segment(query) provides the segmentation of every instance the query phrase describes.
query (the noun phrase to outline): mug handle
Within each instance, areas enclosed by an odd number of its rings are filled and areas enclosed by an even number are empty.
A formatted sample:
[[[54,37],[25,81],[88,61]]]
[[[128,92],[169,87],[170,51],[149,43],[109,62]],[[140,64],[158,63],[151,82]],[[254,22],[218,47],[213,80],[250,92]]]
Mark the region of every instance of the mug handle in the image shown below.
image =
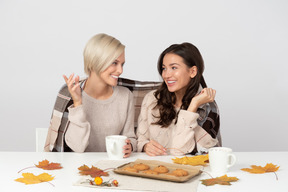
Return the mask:
[[[233,166],[236,162],[236,156],[233,154],[228,154],[228,158],[230,159],[230,164],[227,165],[227,168],[229,168]]]

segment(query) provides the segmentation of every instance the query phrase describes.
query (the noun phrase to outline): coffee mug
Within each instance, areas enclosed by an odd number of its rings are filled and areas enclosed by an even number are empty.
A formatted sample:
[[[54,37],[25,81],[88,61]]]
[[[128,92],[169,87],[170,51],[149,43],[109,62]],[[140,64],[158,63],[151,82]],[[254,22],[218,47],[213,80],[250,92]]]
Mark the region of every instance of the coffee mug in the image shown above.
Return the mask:
[[[126,145],[126,141],[127,137],[122,135],[109,135],[111,136],[106,136],[105,141],[106,139],[106,149],[109,159],[123,159],[124,154],[123,151],[123,146]]]
[[[214,177],[215,176],[222,176],[226,174],[229,168],[233,166],[236,162],[236,157],[233,153],[232,155],[232,150],[231,148],[223,147],[212,147],[214,148],[210,148],[208,152],[209,156],[209,162],[211,171]]]

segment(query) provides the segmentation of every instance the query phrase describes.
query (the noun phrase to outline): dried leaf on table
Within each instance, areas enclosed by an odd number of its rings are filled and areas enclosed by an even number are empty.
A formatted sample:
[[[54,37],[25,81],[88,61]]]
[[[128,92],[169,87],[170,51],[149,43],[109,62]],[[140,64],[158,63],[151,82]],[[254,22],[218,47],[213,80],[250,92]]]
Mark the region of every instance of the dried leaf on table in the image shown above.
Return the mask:
[[[51,162],[50,164],[48,160],[44,160],[38,163],[40,164],[37,165],[35,164],[36,167],[46,170],[49,170],[62,169],[62,165],[61,167],[60,163],[53,163]]]
[[[241,170],[251,173],[256,174],[261,174],[265,173],[272,172],[275,174],[276,178],[277,181],[278,179],[278,177],[276,173],[280,167],[280,166],[275,165],[271,163],[267,163],[265,166],[265,167],[253,165],[251,165],[251,168],[242,168]]]
[[[49,161],[48,160],[44,160],[40,162],[39,163],[39,164],[34,166],[28,167],[25,168],[17,172],[19,173],[26,169],[33,168],[35,168],[35,166],[37,167],[45,170],[49,170],[62,169],[62,165],[61,167],[60,163],[49,163]]]
[[[209,158],[207,153],[206,155],[201,155],[190,157],[185,156],[181,158],[174,157],[176,158],[174,159],[172,159],[174,163],[181,164],[183,164],[195,166],[200,165],[205,165],[209,162]]]
[[[231,185],[230,181],[231,182],[235,182],[239,180],[237,177],[229,177],[226,175],[223,176],[210,179],[201,180],[203,185],[209,186],[217,184],[224,185]]]
[[[51,181],[55,178],[53,177],[47,173],[43,173],[37,176],[33,175],[35,174],[29,173],[22,173],[22,178],[15,179],[15,181],[21,182],[27,184],[36,184],[38,183]]]
[[[241,170],[251,173],[260,174],[270,172],[276,172],[279,168],[280,166],[275,165],[271,163],[267,163],[265,167],[253,165],[251,165],[251,168],[245,168],[241,169]]]
[[[98,168],[93,166],[90,168],[86,165],[84,165],[80,167],[77,169],[81,171],[78,172],[82,175],[91,175],[89,176],[96,178],[94,177],[101,176],[107,176],[109,175],[108,172],[106,172]]]

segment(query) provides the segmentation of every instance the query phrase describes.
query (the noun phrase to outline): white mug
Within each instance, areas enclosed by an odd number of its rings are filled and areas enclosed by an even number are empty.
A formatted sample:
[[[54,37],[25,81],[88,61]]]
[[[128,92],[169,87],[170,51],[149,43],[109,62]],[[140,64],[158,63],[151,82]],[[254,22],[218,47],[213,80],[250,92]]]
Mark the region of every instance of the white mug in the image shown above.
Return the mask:
[[[236,157],[233,153],[232,155],[232,149],[224,147],[212,147],[214,148],[210,148],[208,152],[209,154],[209,162],[211,171],[214,177],[215,176],[222,176],[226,174],[228,170],[228,168],[232,167],[236,162]]]
[[[123,151],[123,146],[126,145],[126,141],[127,137],[122,135],[109,135],[111,136],[106,136],[105,141],[106,139],[106,149],[109,159],[123,159],[124,154]]]

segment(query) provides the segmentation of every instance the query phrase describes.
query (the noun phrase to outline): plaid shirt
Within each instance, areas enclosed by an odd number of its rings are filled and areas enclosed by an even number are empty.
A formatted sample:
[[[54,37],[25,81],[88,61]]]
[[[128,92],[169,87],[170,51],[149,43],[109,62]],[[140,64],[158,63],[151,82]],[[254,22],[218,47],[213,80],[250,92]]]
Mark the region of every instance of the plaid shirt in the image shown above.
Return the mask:
[[[57,151],[59,152],[68,151],[71,149],[64,143],[64,135],[67,128],[69,124],[68,115],[68,107],[72,105],[73,101],[68,89],[67,85],[65,83],[60,90],[57,96],[52,115],[44,149],[44,151]],[[135,113],[134,122],[135,128],[137,128],[138,122],[138,117],[140,112],[142,101],[145,95],[152,90],[159,88],[162,83],[160,82],[138,81],[122,78],[118,78],[118,85],[126,87],[133,93],[134,97],[134,101]],[[198,120],[199,125],[209,134],[214,138],[218,138],[218,145],[221,146],[221,136],[219,131],[220,125],[219,110],[215,102],[207,104],[205,108],[199,108],[197,112],[198,112],[200,116]],[[84,83],[87,79],[80,80],[80,86],[83,87]]]

